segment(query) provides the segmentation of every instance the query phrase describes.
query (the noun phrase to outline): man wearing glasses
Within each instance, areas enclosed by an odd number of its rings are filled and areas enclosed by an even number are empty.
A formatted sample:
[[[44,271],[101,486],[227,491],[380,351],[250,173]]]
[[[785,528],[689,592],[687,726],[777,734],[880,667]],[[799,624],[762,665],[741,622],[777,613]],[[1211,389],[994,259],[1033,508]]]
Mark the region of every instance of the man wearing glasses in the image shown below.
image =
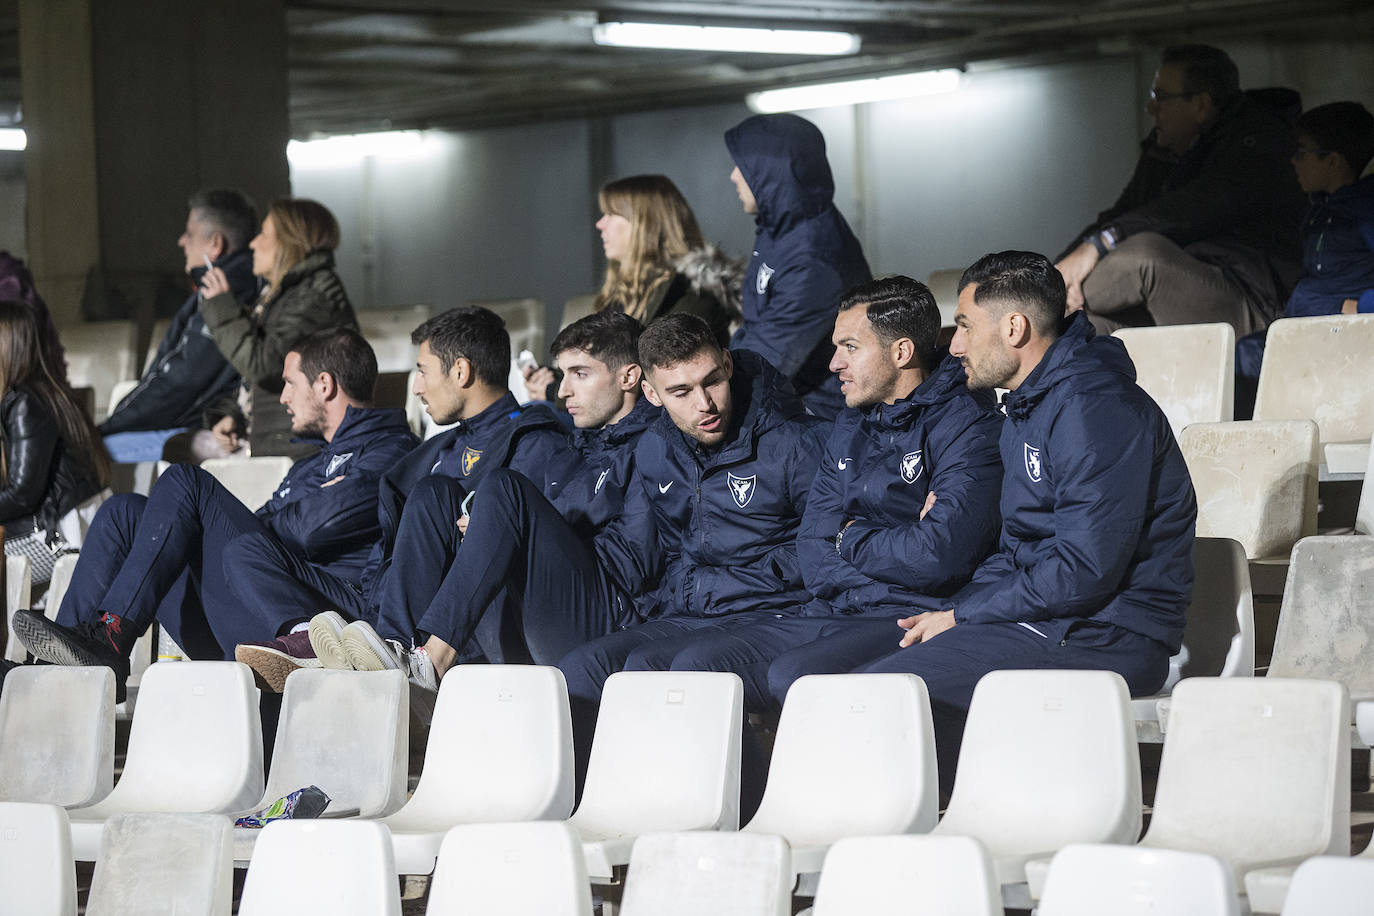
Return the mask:
[[[1236,65],[1225,52],[1207,45],[1183,45],[1165,49],[1146,108],[1156,125],[1146,141],[1136,171],[1116,202],[1084,230],[1056,264],[1067,282],[1069,311],[1083,309],[1101,332],[1124,326],[1226,322],[1234,325],[1238,336],[1264,328],[1281,310],[1302,269],[1297,232],[1306,206],[1289,163],[1296,144],[1292,123],[1301,107],[1296,93],[1282,88],[1241,93]]]

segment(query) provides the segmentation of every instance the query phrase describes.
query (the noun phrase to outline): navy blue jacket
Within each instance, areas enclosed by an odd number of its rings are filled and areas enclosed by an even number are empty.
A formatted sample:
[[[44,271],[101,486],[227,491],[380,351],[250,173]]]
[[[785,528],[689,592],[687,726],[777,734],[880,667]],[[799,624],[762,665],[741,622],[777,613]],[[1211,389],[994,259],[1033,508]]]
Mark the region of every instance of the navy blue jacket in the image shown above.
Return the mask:
[[[349,408],[331,441],[323,444],[319,452],[295,463],[257,515],[295,555],[358,585],[371,550],[381,532],[378,523],[378,483],[385,472],[414,449],[418,441],[409,428],[403,410],[388,408]]]
[[[661,410],[642,396],[628,415],[613,425],[595,429],[576,429],[573,433],[572,446],[554,459],[545,475],[544,492],[549,500],[579,535],[590,540],[623,511],[629,487],[639,485],[635,477],[635,451],[641,435],[660,418]]]
[[[1083,313],[1078,311],[1024,382],[1004,398],[1006,417],[1000,443],[1004,467],[1001,545],[950,603],[957,623],[1022,622],[1047,638],[1058,640],[1080,619],[1113,625],[1158,641],[1172,652],[1179,651],[1193,580],[1192,554],[1197,508],[1189,473],[1162,411],[1135,383],[1135,369],[1119,339],[1096,336]]]
[[[948,355],[932,374],[905,399],[860,410],[846,409],[834,425],[811,490],[797,543],[806,588],[819,599],[807,612],[886,616],[900,610],[941,610],[950,596],[967,583],[980,562],[996,547],[1000,524],[998,505],[1002,474],[998,440],[1003,420],[988,391],[970,391],[960,361]],[[919,515],[930,492],[936,493],[936,503],[923,520]],[[837,550],[835,535],[851,519]]]
[[[731,425],[723,445],[709,449],[679,431],[665,412],[640,440],[634,455],[642,486],[629,498],[620,522],[605,529],[596,544],[603,563],[629,595],[643,594],[658,573],[658,587],[643,595],[639,608],[645,616],[716,616],[749,611],[795,613],[811,599],[803,587],[796,551],[796,535],[823,442],[825,424],[807,415],[785,381],[768,363],[749,351],[732,351],[735,368],[730,384],[733,404]]]
[[[844,407],[838,382],[828,367],[832,350],[829,343],[841,295],[850,288],[872,278],[861,246],[833,202],[834,182],[826,156],[823,136],[812,123],[789,113],[750,117],[725,133],[725,140],[731,156],[753,194],[757,205],[755,246],[745,273],[742,294],[743,325],[732,340],[732,348],[745,348],[761,355],[788,378],[811,411],[830,420]]]
[[[1293,290],[1284,313],[1286,317],[1316,316],[1340,313],[1345,299],[1357,299],[1359,313],[1374,313],[1374,174],[1329,194],[1313,194],[1302,232],[1304,274]]]
[[[458,478],[469,491],[493,468],[506,467],[542,482],[546,469],[569,448],[567,435],[551,408],[539,403],[522,407],[509,392],[488,408],[427,441],[397,463],[381,478],[378,508],[381,536],[374,548],[364,580],[364,590],[375,598],[381,591],[377,585],[389,564],[397,530],[408,494],[419,481],[433,473]]]
[[[223,399],[235,397],[240,380],[237,370],[226,360],[208,331],[200,311],[200,297],[197,289],[178,310],[161,342],[149,368],[132,391],[122,399],[113,412],[99,427],[102,435],[138,430],[151,430],[201,426],[206,409]],[[256,300],[260,281],[252,272],[252,252],[245,248],[216,262],[225,273],[234,300],[245,305]],[[207,269],[198,266],[189,274],[197,286]]]

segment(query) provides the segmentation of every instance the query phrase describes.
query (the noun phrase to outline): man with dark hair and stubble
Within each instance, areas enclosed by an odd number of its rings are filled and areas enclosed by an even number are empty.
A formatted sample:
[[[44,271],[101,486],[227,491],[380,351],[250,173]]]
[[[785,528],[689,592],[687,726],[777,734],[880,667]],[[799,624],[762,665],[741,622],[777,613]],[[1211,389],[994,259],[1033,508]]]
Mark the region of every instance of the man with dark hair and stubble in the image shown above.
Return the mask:
[[[184,269],[195,289],[175,315],[142,379],[99,427],[107,447],[117,462],[155,461],[163,457],[164,444],[175,435],[201,426],[206,409],[220,400],[233,397],[239,384],[239,373],[228,363],[207,331],[200,310],[200,283],[210,264],[223,270],[235,299],[242,305],[253,301],[259,292],[259,280],[252,272],[252,254],[247,245],[259,230],[258,216],[252,203],[241,193],[228,189],[209,189],[190,197],[186,225],[177,243],[185,255]],[[211,443],[208,435],[200,438]]]
[[[1127,325],[1169,325],[1226,321],[1241,335],[1264,328],[1280,311],[1301,271],[1298,231],[1305,205],[1289,164],[1296,142],[1292,122],[1301,106],[1297,93],[1283,88],[1241,92],[1237,66],[1223,50],[1203,45],[1179,45],[1164,50],[1147,106],[1156,126],[1145,142],[1135,173],[1117,201],[1080,233],[1056,264],[1066,281],[1068,308],[1085,310],[1100,332]]]
[[[120,493],[104,503],[93,522],[55,622],[30,610],[15,613],[14,629],[36,657],[56,664],[105,665],[115,670],[121,692],[134,642],[156,618],[191,658],[233,659],[238,644],[287,634],[304,626],[304,619],[262,591],[270,581],[269,570],[257,560],[268,552],[300,576],[338,584],[332,599],[357,590],[379,528],[376,518],[380,475],[417,445],[401,410],[370,407],[378,368],[371,347],[356,331],[341,329],[318,334],[297,343],[285,358],[281,399],[299,436],[322,439],[323,450],[294,464],[266,504],[254,514],[201,468],[176,464],[161,476],[149,497]]]
[[[952,354],[963,362],[971,389],[1008,388],[1000,445],[1004,470],[1001,497],[1002,528],[998,550],[976,569],[971,582],[934,609],[898,621],[906,632],[896,652],[858,670],[915,673],[924,679],[931,698],[942,787],[951,787],[969,701],[978,679],[991,670],[1053,668],[1113,670],[1123,676],[1133,696],[1153,694],[1165,681],[1170,656],[1180,648],[1193,577],[1192,553],[1197,507],[1187,468],[1161,409],[1135,384],[1135,370],[1120,340],[1096,335],[1085,314],[1064,318],[1065,288],[1061,275],[1043,255],[1012,251],[985,256],[967,270],[961,279]]]

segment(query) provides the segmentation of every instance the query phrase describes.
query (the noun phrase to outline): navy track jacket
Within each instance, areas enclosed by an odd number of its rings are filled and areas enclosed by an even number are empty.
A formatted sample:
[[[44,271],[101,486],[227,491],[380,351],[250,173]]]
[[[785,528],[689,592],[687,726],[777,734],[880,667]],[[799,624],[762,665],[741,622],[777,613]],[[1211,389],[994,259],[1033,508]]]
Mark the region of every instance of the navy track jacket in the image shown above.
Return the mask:
[[[933,374],[904,399],[859,410],[846,408],[834,425],[812,487],[797,544],[806,587],[817,599],[806,612],[890,616],[894,613],[942,609],[951,595],[968,582],[976,567],[997,546],[1002,468],[998,440],[1003,420],[989,391],[970,391],[960,361],[948,355]],[[919,516],[929,493],[935,492],[937,501],[923,520]],[[836,534],[851,519],[837,549]]]
[[[350,406],[332,439],[316,455],[296,461],[266,504],[255,513],[292,553],[355,584],[360,583],[371,550],[381,532],[378,520],[378,483],[385,472],[414,449],[419,440],[410,432],[403,410],[388,408],[359,408]]]
[[[735,369],[730,384],[734,406],[730,430],[722,446],[709,450],[679,431],[666,413],[640,439],[634,455],[642,486],[632,491],[620,523],[609,527],[598,539],[597,549],[604,565],[629,595],[644,595],[638,604],[642,615],[711,617],[750,611],[794,613],[811,599],[804,589],[796,552],[796,535],[827,428],[821,421],[806,415],[785,379],[760,357],[747,351],[732,351]]]
[[[661,410],[642,396],[628,415],[615,424],[597,429],[574,429],[571,447],[553,460],[546,473],[543,487],[546,497],[579,535],[589,540],[623,512],[628,488],[639,485],[635,478],[635,451],[641,434],[658,420]]]
[[[1006,417],[1000,441],[1004,470],[1001,506],[1003,525],[999,550],[978,569],[971,583],[950,602],[957,623],[1016,622],[1057,641],[1079,620],[1113,625],[1161,642],[1173,653],[1179,650],[1193,581],[1192,555],[1197,506],[1188,470],[1164,414],[1135,383],[1135,369],[1119,339],[1096,336],[1086,316],[1078,311],[1024,382],[1004,398]]]
[[[815,414],[832,420],[844,406],[838,382],[829,370],[830,340],[840,297],[850,288],[872,278],[860,244],[833,203],[834,185],[822,134],[812,123],[792,114],[755,115],[726,132],[724,142],[756,200],[757,210],[754,249],[745,273],[742,292],[743,325],[732,340],[732,348],[752,349],[793,382],[793,387]]]

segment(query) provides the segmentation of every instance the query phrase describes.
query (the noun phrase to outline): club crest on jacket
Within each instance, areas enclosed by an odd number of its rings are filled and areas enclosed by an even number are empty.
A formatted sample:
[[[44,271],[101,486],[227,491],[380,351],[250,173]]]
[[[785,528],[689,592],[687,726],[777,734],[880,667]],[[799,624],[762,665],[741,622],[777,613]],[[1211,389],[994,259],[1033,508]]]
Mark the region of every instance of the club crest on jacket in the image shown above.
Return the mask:
[[[324,476],[327,478],[333,477],[336,471],[346,463],[353,457],[354,452],[349,452],[331,457]]]
[[[1028,444],[1024,444],[1024,454],[1026,471],[1029,477],[1032,482],[1040,482],[1043,470],[1039,448],[1033,447]]]
[[[761,295],[765,293],[775,269],[761,261],[756,274],[756,290],[757,294]]]
[[[902,479],[909,484],[914,482],[922,473],[922,450],[915,450],[903,456],[900,469]]]
[[[732,496],[739,508],[744,509],[751,500],[756,488],[756,474],[748,477],[740,477],[728,472],[728,482]]]
[[[461,468],[463,476],[469,476],[473,468],[482,456],[482,451],[465,446],[461,456]]]
[[[600,491],[609,473],[610,467],[602,470],[598,478],[594,488],[594,494],[599,494]]]

